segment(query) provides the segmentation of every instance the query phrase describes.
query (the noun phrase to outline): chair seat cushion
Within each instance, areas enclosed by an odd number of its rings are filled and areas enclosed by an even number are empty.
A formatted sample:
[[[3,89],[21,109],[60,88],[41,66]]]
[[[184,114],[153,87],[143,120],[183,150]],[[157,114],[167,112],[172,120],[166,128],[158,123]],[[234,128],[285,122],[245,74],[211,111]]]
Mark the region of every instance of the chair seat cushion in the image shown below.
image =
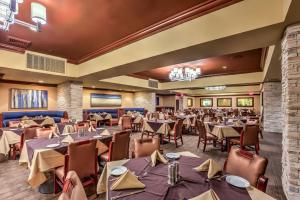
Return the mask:
[[[207,133],[206,136],[208,140],[212,140],[217,139],[217,137],[209,133]]]
[[[230,139],[230,142],[234,144],[240,144],[240,139]]]

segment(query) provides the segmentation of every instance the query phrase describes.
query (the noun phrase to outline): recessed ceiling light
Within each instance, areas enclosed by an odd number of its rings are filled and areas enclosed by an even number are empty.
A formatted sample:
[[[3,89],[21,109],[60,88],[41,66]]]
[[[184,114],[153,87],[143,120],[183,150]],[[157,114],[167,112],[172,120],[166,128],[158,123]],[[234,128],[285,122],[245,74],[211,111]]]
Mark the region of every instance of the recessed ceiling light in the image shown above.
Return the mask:
[[[44,81],[42,80],[37,81],[40,83],[44,83]]]
[[[92,87],[93,88],[95,88],[94,84]]]
[[[227,69],[227,66],[222,66],[223,69]]]

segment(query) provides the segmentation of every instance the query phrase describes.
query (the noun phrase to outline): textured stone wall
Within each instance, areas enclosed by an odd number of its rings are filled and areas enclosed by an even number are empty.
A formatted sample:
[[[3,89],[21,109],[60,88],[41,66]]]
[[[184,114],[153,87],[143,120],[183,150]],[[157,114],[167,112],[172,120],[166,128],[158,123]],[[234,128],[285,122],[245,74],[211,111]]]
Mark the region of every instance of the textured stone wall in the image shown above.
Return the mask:
[[[150,112],[154,112],[156,109],[156,95],[155,93],[147,92],[135,92],[133,98],[134,107],[139,107],[147,109]]]
[[[283,170],[282,181],[285,194],[289,200],[300,200],[300,25],[295,25],[287,28],[282,43],[282,100],[283,122],[283,147],[282,160]]]
[[[78,82],[64,82],[66,83],[59,84],[57,87],[57,106],[58,110],[64,111],[68,111],[69,118],[73,118],[78,120],[82,120],[83,110],[83,90],[82,83]]]
[[[263,112],[264,131],[269,132],[273,132],[282,133],[282,112],[281,107],[282,101],[281,97],[282,93],[282,87],[280,82],[271,82],[269,83],[264,83],[263,88]]]

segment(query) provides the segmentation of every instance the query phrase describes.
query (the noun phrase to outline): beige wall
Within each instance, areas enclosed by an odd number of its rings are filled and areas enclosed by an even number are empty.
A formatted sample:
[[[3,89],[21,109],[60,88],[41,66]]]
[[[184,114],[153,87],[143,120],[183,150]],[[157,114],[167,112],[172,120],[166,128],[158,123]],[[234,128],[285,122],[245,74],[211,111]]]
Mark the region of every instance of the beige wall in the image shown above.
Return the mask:
[[[175,107],[176,103],[176,100],[175,95],[169,96],[159,96],[158,94],[159,100],[160,98],[159,102],[159,106],[171,107]]]
[[[134,104],[133,99],[134,93],[126,92],[109,91],[105,90],[96,90],[84,89],[83,92],[83,109],[98,108],[96,107],[91,107],[90,104],[90,95],[91,93],[106,94],[112,94],[121,95],[122,97],[122,106],[120,107],[134,107]],[[103,107],[98,107],[101,108],[105,108]]]
[[[193,98],[195,99],[194,103],[194,107],[199,108],[200,106],[200,98],[213,98],[213,108],[217,108],[217,98],[232,98],[232,108],[236,108],[236,98],[239,97],[253,97],[254,99],[254,111],[258,113],[260,113],[260,95],[255,95],[251,96],[215,96],[207,97],[209,96],[205,97],[197,97]]]
[[[30,110],[57,110],[57,102],[56,104],[57,96],[57,88],[55,87],[49,87],[34,85],[13,84],[5,83],[0,83],[0,112],[15,111],[22,111],[22,109],[10,109],[10,90],[11,88],[26,89],[46,90],[48,91],[48,108],[46,109],[26,109],[27,111]]]

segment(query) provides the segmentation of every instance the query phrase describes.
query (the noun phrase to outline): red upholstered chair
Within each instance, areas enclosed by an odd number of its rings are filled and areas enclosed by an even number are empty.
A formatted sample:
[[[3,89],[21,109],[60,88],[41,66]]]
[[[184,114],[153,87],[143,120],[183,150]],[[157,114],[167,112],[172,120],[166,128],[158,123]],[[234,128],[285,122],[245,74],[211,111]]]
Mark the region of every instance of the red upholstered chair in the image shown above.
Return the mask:
[[[129,149],[130,135],[130,131],[127,130],[123,131],[114,133],[112,140],[110,143],[109,147],[109,151],[103,154],[101,154],[101,160],[108,162],[109,161],[113,161],[117,160],[128,159],[129,157]]]
[[[206,146],[207,144],[211,144],[211,141],[213,145],[216,146],[217,140],[218,138],[215,136],[207,132],[205,126],[203,122],[199,120],[197,120],[196,123],[197,128],[199,135],[197,147],[198,149],[200,145],[200,142],[203,143],[203,152],[205,152]]]
[[[98,170],[98,166],[97,161],[98,150],[96,147],[96,140],[87,140],[83,141],[69,144],[68,149],[68,154],[65,155],[65,162],[64,166],[59,167],[55,169],[54,178],[54,190],[56,194],[58,191],[58,187],[62,188],[66,181],[66,176],[69,171],[75,171],[78,176],[82,182],[83,186],[85,187],[93,184],[97,184],[98,180],[97,174]]]
[[[242,148],[240,149],[244,149],[247,147],[253,147],[254,145],[254,148],[257,154],[259,154],[259,126],[257,125],[246,125],[245,130],[246,131],[242,131],[240,138],[236,139],[230,139],[229,141],[228,148],[228,152],[229,152],[232,145],[238,145]]]
[[[130,116],[125,115],[125,116],[122,117],[122,130],[132,130],[132,120]]]
[[[59,200],[88,200],[84,189],[80,179],[79,178],[75,171],[69,171],[66,178],[65,182],[63,186],[63,190],[61,194],[58,199]]]
[[[158,138],[153,138],[151,139],[134,139],[134,149],[132,157],[134,157],[136,158],[149,156],[156,150],[160,150],[160,142]]]
[[[177,140],[180,139],[183,146],[182,130],[183,128],[183,120],[179,119],[181,120],[177,120],[174,126],[173,130],[170,131],[168,137],[169,143],[172,140],[176,141],[175,142],[176,148],[178,147]]]
[[[268,180],[269,179],[264,176],[268,163],[268,162],[267,158],[262,157],[258,155],[254,154],[248,152],[235,147],[231,148],[231,149],[227,159],[224,164],[224,172],[228,174],[236,175],[244,178],[249,181],[250,184],[260,190],[264,192],[266,191]]]
[[[54,130],[51,128],[39,128],[37,129],[36,130],[36,134],[37,138],[49,138],[49,135],[53,133]]]

